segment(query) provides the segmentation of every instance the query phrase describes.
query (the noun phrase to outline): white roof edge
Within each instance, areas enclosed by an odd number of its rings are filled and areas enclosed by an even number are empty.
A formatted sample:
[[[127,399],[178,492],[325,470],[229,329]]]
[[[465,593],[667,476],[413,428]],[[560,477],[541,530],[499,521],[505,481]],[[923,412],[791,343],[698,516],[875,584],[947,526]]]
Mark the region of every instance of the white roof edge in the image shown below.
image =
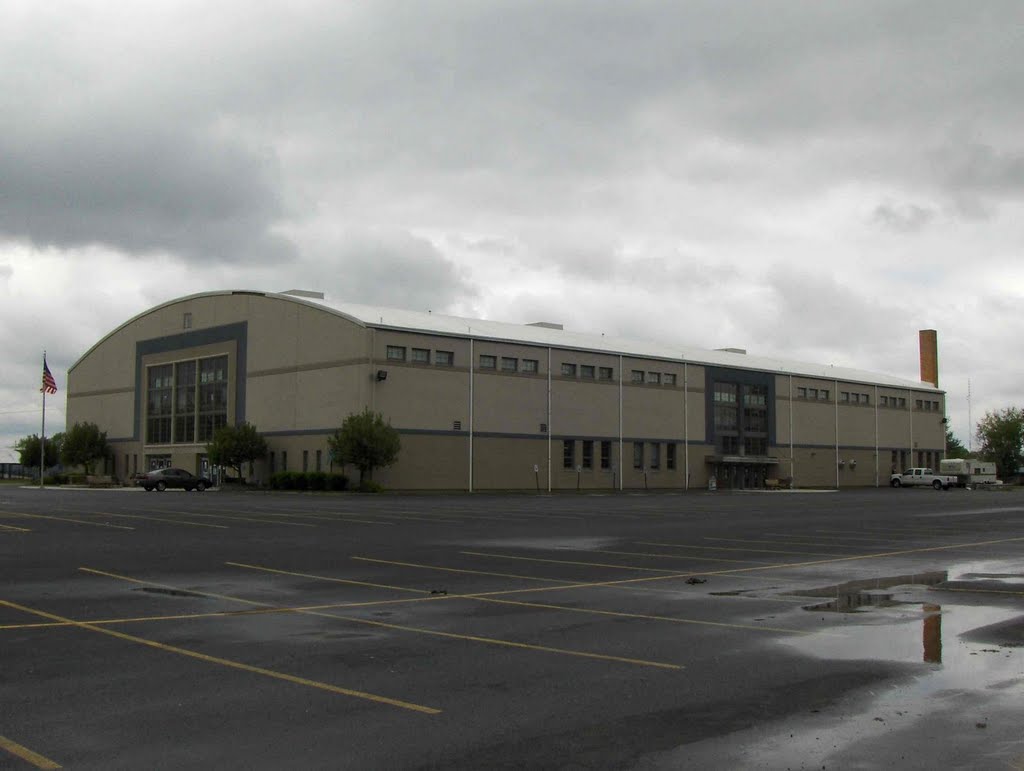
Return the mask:
[[[594,335],[529,325],[459,317],[378,306],[318,301],[298,296],[257,290],[235,289],[196,293],[162,303],[138,314],[115,328],[87,350],[68,370],[72,370],[94,350],[110,337],[139,319],[169,306],[198,298],[242,294],[250,294],[304,305],[331,313],[363,327],[386,329],[532,345],[570,350],[584,350],[643,359],[654,359],[705,366],[733,368],[820,379],[945,393],[931,383],[911,380],[869,371],[697,348],[681,349],[663,344]]]

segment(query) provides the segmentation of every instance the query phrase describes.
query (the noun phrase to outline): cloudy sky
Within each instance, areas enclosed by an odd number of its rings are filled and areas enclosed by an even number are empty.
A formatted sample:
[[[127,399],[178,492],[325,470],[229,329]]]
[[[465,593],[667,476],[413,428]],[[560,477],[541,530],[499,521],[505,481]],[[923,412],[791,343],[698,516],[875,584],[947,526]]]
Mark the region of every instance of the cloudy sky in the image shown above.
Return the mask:
[[[161,301],[202,290],[316,288],[337,299],[517,322],[559,320],[569,329],[827,363],[917,378],[919,328],[939,330],[941,384],[948,392],[953,431],[967,443],[969,380],[974,414],[1021,403],[1024,198],[1024,5],[1017,0],[679,2],[374,0],[367,2],[0,2],[0,448],[39,428],[40,357],[44,347],[61,392],[47,403],[48,432],[63,428],[66,370],[90,345],[129,317]]]

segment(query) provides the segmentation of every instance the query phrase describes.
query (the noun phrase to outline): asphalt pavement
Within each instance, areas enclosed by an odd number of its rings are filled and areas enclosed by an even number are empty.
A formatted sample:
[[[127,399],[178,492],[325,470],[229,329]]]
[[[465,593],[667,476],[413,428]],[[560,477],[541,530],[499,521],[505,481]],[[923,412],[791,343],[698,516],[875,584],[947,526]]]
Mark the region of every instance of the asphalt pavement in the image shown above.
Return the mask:
[[[0,768],[347,769],[1024,768],[1024,491],[911,490],[579,495],[384,495],[35,489],[4,485],[0,498]]]

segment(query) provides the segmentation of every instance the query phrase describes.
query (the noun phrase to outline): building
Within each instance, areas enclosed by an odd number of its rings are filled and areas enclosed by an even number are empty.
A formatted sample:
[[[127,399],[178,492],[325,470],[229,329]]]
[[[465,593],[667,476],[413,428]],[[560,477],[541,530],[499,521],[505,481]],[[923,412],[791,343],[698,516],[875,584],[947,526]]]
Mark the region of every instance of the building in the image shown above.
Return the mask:
[[[253,468],[253,478],[264,483],[275,470],[334,470],[326,440],[348,414],[368,408],[382,413],[402,435],[399,463],[375,476],[388,488],[476,490],[671,489],[757,487],[777,478],[805,488],[885,485],[892,470],[913,465],[936,467],[945,447],[945,394],[938,389],[935,331],[921,332],[922,383],[850,369],[753,357],[739,350],[689,350],[570,332],[551,322],[521,325],[343,303],[326,304],[318,293],[295,291],[279,294],[254,291],[203,292],[159,305],[124,323],[87,351],[68,371],[68,424],[92,420],[107,432],[115,455],[107,471],[122,479],[134,472],[170,464],[206,473],[205,444],[220,425],[251,421],[268,440],[271,453]]]

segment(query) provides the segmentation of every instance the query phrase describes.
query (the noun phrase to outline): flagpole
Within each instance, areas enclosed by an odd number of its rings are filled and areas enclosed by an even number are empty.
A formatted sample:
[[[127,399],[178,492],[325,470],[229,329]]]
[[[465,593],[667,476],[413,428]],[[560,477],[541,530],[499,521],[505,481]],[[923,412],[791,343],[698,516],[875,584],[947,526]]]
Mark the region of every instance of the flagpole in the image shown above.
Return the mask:
[[[40,443],[40,489],[44,489],[45,485],[44,481],[45,469],[45,420],[46,398],[46,389],[45,384],[42,389],[42,421]],[[43,361],[44,367],[43,366],[44,373],[46,368],[46,354],[44,349]]]

